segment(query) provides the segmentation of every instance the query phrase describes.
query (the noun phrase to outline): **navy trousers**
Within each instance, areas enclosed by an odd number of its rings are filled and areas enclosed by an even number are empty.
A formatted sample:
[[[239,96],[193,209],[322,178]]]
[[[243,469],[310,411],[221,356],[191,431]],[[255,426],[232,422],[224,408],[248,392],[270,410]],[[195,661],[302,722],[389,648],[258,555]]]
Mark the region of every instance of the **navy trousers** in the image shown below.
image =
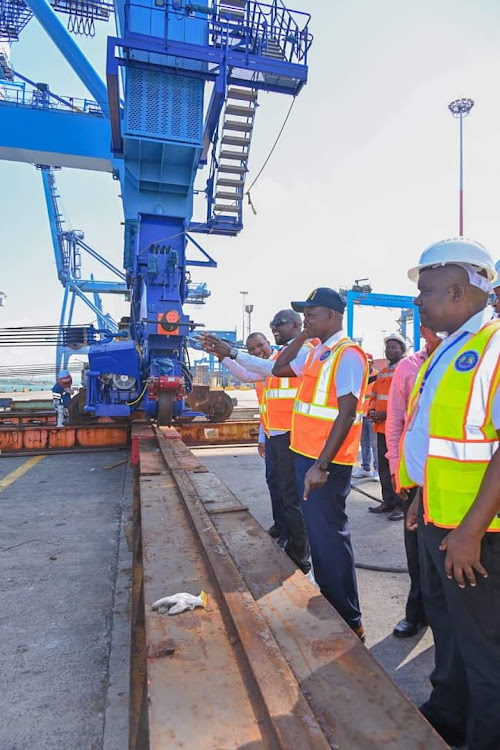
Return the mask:
[[[333,463],[326,485],[311,492],[307,501],[303,500],[304,481],[306,472],[316,461],[296,453],[295,460],[297,487],[309,538],[314,575],[322,593],[352,629],[361,625],[361,616],[354,563],[354,558],[347,515],[345,511],[346,500],[350,490],[352,467]]]
[[[265,474],[271,500],[272,512],[275,527],[279,533],[279,539],[284,542],[287,538],[287,530],[284,509],[279,486],[277,473],[271,448],[269,438],[265,436]]]

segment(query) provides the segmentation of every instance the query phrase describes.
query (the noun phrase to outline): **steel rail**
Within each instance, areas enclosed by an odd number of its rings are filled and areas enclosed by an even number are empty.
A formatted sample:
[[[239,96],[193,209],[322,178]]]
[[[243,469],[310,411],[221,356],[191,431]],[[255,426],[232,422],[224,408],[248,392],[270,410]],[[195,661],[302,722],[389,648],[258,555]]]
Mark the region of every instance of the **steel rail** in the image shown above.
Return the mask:
[[[136,423],[132,428],[132,455],[136,444],[140,493],[140,535],[142,542],[138,557],[141,582],[136,588],[143,591],[145,669],[138,669],[140,686],[133,704],[144,708],[134,712],[130,736],[139,737],[138,726],[143,728],[141,747],[160,750],[166,747],[202,747],[207,750],[229,747],[295,748],[369,748],[373,750],[438,750],[446,746],[323,597],[278,548],[241,503],[215,475],[205,469],[173,430]],[[209,606],[173,617],[152,612],[149,605],[158,597],[182,591],[198,594],[202,587],[209,595]],[[214,664],[222,662],[219,675],[213,675]]]

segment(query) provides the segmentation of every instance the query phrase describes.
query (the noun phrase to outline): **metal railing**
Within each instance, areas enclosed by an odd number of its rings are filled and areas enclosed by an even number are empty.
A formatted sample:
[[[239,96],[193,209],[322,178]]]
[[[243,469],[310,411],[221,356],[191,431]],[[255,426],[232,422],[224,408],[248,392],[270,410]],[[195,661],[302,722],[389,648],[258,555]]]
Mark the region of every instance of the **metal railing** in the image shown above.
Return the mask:
[[[19,83],[7,81],[0,81],[0,104],[5,103],[13,104],[17,106],[24,106],[36,109],[46,109],[64,111],[93,116],[104,117],[103,113],[98,103],[91,99],[72,97],[61,97],[53,95],[49,90],[42,90],[35,88],[29,87],[24,83]]]
[[[167,38],[169,20],[174,22],[184,18],[189,21],[207,23],[208,33],[212,46],[235,47],[250,54],[274,56],[279,47],[279,60],[299,64],[307,65],[307,54],[314,38],[309,30],[310,14],[287,9],[282,0],[275,0],[271,3],[264,3],[257,0],[248,0],[243,17],[229,14],[227,6],[221,7],[217,0],[212,0],[211,5],[204,6],[188,2],[184,4],[177,0],[168,0],[164,7],[147,7],[128,1],[125,6],[126,30],[133,34],[150,35],[157,38]]]

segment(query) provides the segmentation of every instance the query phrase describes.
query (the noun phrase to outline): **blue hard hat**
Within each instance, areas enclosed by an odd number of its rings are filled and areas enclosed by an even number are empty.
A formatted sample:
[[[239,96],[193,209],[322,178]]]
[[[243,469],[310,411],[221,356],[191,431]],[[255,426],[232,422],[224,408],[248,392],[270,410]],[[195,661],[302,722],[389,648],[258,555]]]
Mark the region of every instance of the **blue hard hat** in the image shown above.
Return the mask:
[[[59,372],[58,379],[60,379],[70,377],[70,374],[68,370],[62,370]]]

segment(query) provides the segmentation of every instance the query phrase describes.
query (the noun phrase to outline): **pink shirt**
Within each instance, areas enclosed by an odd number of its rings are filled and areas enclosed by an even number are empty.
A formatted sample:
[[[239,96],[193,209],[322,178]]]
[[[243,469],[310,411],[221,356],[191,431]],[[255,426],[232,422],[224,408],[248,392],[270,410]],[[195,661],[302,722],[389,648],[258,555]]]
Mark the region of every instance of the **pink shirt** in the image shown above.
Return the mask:
[[[426,348],[401,360],[395,369],[389,394],[388,401],[387,417],[385,425],[386,442],[388,450],[386,456],[388,458],[391,475],[396,472],[399,456],[399,446],[405,423],[408,403],[418,372],[428,356]]]

